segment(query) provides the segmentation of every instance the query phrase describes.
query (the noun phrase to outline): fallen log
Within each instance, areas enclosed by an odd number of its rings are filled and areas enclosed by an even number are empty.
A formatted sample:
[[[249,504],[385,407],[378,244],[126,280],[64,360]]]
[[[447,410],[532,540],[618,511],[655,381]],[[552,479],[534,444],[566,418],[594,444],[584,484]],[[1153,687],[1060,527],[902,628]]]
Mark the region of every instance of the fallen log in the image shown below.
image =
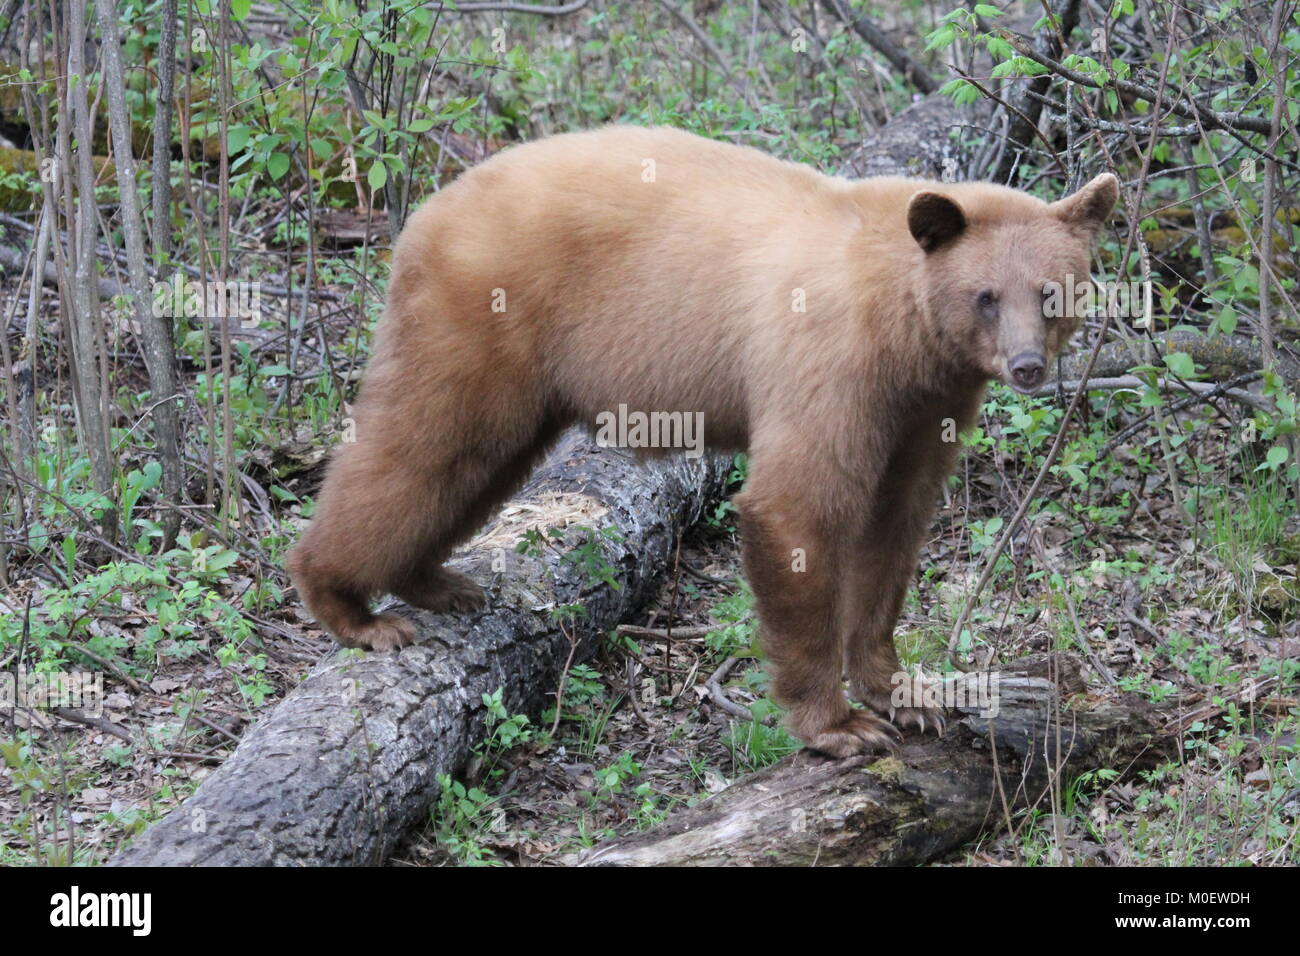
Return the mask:
[[[1086,698],[1078,658],[1055,655],[1011,667],[997,678],[997,715],[981,716],[981,703],[960,706],[944,737],[909,735],[897,754],[832,760],[804,750],[745,778],[693,808],[675,814],[657,828],[592,848],[569,862],[589,866],[776,865],[919,865],[949,854],[1026,806],[1049,807],[1053,780],[1063,789],[1083,771],[1101,768],[1138,769],[1174,755],[1173,741],[1160,714],[1138,701],[1099,704]],[[960,680],[971,688],[980,675],[967,675]]]
[[[1212,370],[1226,370],[1230,373],[1263,369],[1262,353],[1258,345],[1242,338],[1224,335],[1213,336],[1198,331],[1178,330],[1158,333],[1150,338],[1139,336],[1111,341],[1102,346],[1092,373],[1097,378],[1125,375],[1132,368],[1148,364],[1144,346],[1149,342],[1154,345],[1157,365],[1161,364],[1160,356],[1184,351],[1197,363]],[[1086,364],[1088,354],[1086,348],[1061,359],[1061,378],[1077,378]],[[1300,364],[1284,354],[1278,357],[1277,372],[1289,380],[1300,380]]]
[[[461,769],[485,731],[483,695],[499,690],[509,712],[536,714],[552,700],[574,637],[574,661],[592,656],[600,635],[624,620],[647,596],[669,560],[680,529],[690,525],[723,491],[730,462],[720,458],[676,459],[639,465],[631,456],[599,448],[578,433],[569,433],[534,479],[503,511],[499,520],[450,563],[488,587],[489,608],[472,615],[437,615],[400,606],[395,609],[419,623],[420,642],[397,653],[332,652],[240,742],[234,753],[187,800],[110,861],[110,865],[208,865],[375,864],[383,861],[399,839],[423,820],[438,791],[437,775]],[[568,527],[565,543],[572,548],[585,540],[604,552],[598,581],[587,563],[571,560],[562,549],[545,549],[542,556],[515,553],[515,544],[529,531]],[[551,611],[577,602],[586,610],[562,629]]]
[[[492,581],[488,609],[475,615],[439,616],[402,608],[420,627],[420,642],[395,654],[333,653],[250,731],[231,756],[185,802],[109,861],[111,865],[205,865],[370,864],[382,862],[406,832],[421,821],[438,794],[437,775],[460,770],[485,732],[483,694],[500,690],[510,712],[535,714],[551,700],[572,645],[549,611],[580,599],[586,613],[568,630],[576,642],[574,661],[590,657],[598,634],[616,626],[649,594],[679,532],[721,493],[729,467],[717,458],[636,464],[629,458],[570,436],[523,492],[503,511],[501,520],[452,563],[480,582]],[[899,114],[856,151],[851,166],[861,163],[861,174],[935,176],[953,165],[958,146],[948,134],[957,122],[955,110],[945,97],[930,97]],[[564,502],[581,517],[569,523],[596,529],[616,527],[622,538],[604,544],[617,588],[585,580],[582,565],[550,553],[543,565],[512,552],[522,528],[542,525],[547,510],[565,514]]]

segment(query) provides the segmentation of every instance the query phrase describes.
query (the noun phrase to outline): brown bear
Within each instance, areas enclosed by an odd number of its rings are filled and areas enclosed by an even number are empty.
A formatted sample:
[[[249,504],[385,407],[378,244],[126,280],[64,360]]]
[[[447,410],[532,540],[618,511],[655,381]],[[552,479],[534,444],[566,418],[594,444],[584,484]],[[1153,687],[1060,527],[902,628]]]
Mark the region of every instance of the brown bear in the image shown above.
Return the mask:
[[[1028,393],[1044,382],[1049,362],[1076,329],[1078,317],[1045,315],[1045,286],[1088,281],[1091,243],[1118,198],[1116,177],[1102,174],[1073,195],[1051,204],[1006,187],[887,178],[852,181],[673,129],[618,127],[553,137],[504,151],[462,176],[415,211],[396,245],[386,308],[355,411],[355,441],[341,446],[330,466],[313,520],[287,562],[307,609],[345,646],[390,650],[413,642],[414,627],[399,615],[371,613],[369,599],[388,592],[415,606],[442,611],[480,607],[481,589],[442,563],[522,481],[562,428],[620,409],[702,414],[708,447],[750,453],[749,481],[738,497],[744,568],[754,594],[775,697],[788,709],[790,730],[813,749],[841,757],[893,742],[898,727],[942,727],[940,715],[918,707],[890,710],[891,677],[900,669],[891,635],[939,493],[958,456],[957,432],[973,424],[990,378]],[[842,687],[846,672],[851,695],[867,709],[852,709]]]

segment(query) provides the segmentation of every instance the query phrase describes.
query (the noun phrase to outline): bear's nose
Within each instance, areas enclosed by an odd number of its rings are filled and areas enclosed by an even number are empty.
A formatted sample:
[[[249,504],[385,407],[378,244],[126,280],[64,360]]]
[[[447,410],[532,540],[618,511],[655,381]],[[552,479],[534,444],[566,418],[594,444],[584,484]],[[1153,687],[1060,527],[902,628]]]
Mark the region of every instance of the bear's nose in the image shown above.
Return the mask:
[[[1009,366],[1015,384],[1026,389],[1037,387],[1043,381],[1045,370],[1045,358],[1042,354],[1034,352],[1021,352],[1010,361]]]

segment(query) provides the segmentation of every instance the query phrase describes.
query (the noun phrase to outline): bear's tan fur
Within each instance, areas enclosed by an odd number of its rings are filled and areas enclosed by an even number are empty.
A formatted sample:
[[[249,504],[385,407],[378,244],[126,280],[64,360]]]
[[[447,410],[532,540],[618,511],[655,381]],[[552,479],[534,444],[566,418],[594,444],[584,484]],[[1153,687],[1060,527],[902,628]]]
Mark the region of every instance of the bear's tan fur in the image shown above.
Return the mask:
[[[891,635],[938,494],[958,455],[955,433],[973,423],[989,378],[1031,390],[1079,320],[1043,317],[1043,284],[1087,281],[1091,241],[1117,199],[1117,180],[1107,174],[1053,205],[1005,187],[885,178],[854,182],[675,130],[619,127],[551,138],[507,150],[464,175],[413,213],[395,250],[387,307],[355,411],[356,442],[341,446],[329,469],[314,519],[288,561],[305,606],[346,646],[391,650],[414,640],[410,621],[369,611],[368,599],[384,591],[434,610],[470,609],[482,603],[480,589],[442,563],[520,483],[562,428],[620,408],[703,414],[705,440],[713,450],[749,450],[750,478],[737,499],[747,576],[754,592],[776,697],[788,708],[791,729],[811,747],[840,757],[892,741],[898,726],[939,726],[940,716],[919,707],[890,711],[890,677],[899,670]],[[852,710],[841,684],[847,672],[852,695],[871,709]]]

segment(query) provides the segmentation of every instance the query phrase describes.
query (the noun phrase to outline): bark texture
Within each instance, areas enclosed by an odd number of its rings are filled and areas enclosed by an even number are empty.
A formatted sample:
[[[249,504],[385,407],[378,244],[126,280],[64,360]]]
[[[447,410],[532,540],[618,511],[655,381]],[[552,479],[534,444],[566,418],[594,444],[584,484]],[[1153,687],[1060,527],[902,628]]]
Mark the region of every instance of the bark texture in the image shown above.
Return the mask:
[[[1083,696],[1078,659],[1058,656],[1021,665],[999,676],[1000,709],[995,717],[981,718],[978,707],[963,707],[943,738],[910,735],[896,755],[831,760],[804,750],[742,780],[696,807],[676,814],[657,828],[586,851],[574,862],[588,866],[783,865],[919,865],[952,852],[1005,819],[1004,803],[1014,811],[1029,805],[1049,809],[1049,782],[1054,775],[1063,789],[1085,769],[1143,767],[1171,753],[1170,740],[1157,713],[1140,703],[1096,705]],[[1060,706],[1060,697],[1076,698],[1069,708]]]

